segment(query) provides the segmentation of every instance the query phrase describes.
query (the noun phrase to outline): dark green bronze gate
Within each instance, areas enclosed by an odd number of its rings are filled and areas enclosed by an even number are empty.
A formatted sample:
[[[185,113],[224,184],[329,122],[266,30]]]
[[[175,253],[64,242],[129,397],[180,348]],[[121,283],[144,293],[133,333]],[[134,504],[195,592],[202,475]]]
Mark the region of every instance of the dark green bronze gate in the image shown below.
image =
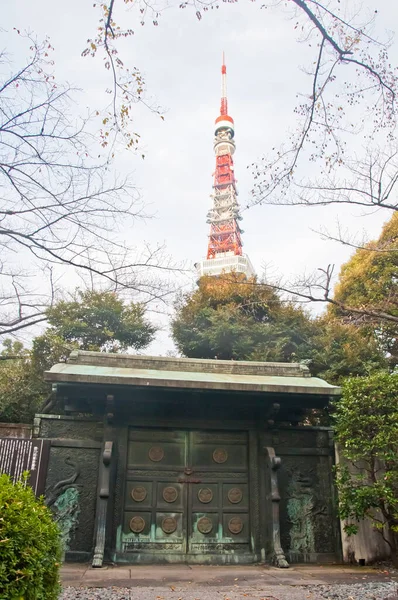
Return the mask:
[[[240,557],[247,562],[251,554],[250,537],[248,462],[248,441],[246,432],[191,431],[144,429],[129,430],[127,469],[123,524],[118,551],[133,562],[149,562],[153,560],[207,562],[219,558],[218,562],[240,562]]]

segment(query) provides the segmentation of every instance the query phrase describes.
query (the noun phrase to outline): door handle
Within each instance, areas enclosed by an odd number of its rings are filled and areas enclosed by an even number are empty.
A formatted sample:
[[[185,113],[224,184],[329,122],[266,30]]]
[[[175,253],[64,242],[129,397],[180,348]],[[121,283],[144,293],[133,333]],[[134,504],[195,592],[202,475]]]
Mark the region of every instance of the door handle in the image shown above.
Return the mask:
[[[195,484],[203,482],[200,480],[202,479],[194,478],[190,478],[186,479],[186,478],[181,477],[176,481],[179,483]]]

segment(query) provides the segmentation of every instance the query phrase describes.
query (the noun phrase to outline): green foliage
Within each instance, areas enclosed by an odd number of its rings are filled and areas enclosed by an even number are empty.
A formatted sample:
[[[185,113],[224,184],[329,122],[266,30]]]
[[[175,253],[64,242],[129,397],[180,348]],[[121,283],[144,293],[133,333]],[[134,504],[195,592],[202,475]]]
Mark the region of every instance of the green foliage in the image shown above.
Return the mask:
[[[145,318],[145,309],[143,305],[133,303],[126,305],[113,293],[87,291],[77,293],[74,299],[69,302],[63,301],[48,310],[48,321],[50,325],[44,334],[34,339],[31,350],[25,349],[22,344],[8,340],[3,341],[3,350],[0,354],[0,421],[32,423],[34,416],[50,393],[51,386],[44,381],[43,372],[50,369],[54,364],[65,361],[72,350],[77,349],[117,352],[132,347],[136,349],[145,348],[152,340],[156,330]]]
[[[117,352],[132,347],[138,350],[146,347],[153,339],[156,329],[145,318],[145,307],[141,304],[131,303],[127,305],[113,292],[78,291],[72,301],[61,301],[47,311],[48,322],[51,327],[50,331],[64,341],[70,343],[83,350]]]
[[[398,375],[381,372],[366,377],[347,379],[343,385],[343,397],[335,406],[335,425],[336,439],[341,449],[342,456],[353,465],[361,467],[360,471],[349,469],[344,465],[337,468],[337,483],[339,494],[339,508],[341,518],[355,521],[346,528],[349,534],[355,533],[357,529],[355,522],[367,517],[382,534],[384,521],[387,525],[391,538],[388,540],[392,548],[393,556],[397,561],[398,540]]]
[[[291,306],[284,307],[276,293],[265,285],[259,285],[254,278],[249,280],[238,274],[227,274],[217,278],[202,277],[199,283],[199,288],[192,293],[181,296],[176,305],[176,312],[172,324],[172,335],[179,351],[189,357],[214,358],[240,360],[291,360],[300,345],[305,344],[305,337],[298,330],[297,323],[307,323],[308,319],[302,311]],[[285,326],[281,325],[282,319]]]
[[[386,223],[378,240],[366,244],[363,249],[357,250],[350,260],[341,269],[339,282],[335,290],[334,298],[344,306],[351,307],[364,312],[357,314],[344,311],[334,305],[329,308],[329,313],[335,316],[348,319],[364,329],[373,332],[384,351],[388,355],[391,368],[398,364],[398,280],[397,276],[398,262],[398,214],[394,213],[391,219]],[[397,318],[397,322],[389,321],[385,316]]]
[[[31,360],[31,366],[32,370],[38,377],[42,377],[43,372],[50,369],[54,364],[66,361],[71,351],[79,347],[77,343],[68,342],[61,338],[58,334],[49,328],[44,334],[35,338],[32,343],[32,349],[30,354]]]
[[[359,328],[354,325],[342,322],[337,319],[332,319],[326,316],[315,320],[317,329],[312,339],[312,345],[309,355],[311,361],[309,365],[312,374],[319,376],[331,383],[340,385],[346,377],[359,376],[365,376],[382,369],[387,369],[388,362],[373,332],[366,328]]]
[[[70,352],[77,345],[67,343],[52,332],[50,331],[33,340],[32,349],[28,350],[19,342],[15,342],[6,339],[3,343],[3,349],[0,353],[0,421],[4,422],[27,423],[33,422],[34,416],[40,409],[50,392],[51,386],[43,380],[43,372],[58,362],[65,361]]]
[[[366,375],[374,369],[386,368],[386,361],[374,338],[352,326],[328,317],[313,319],[301,308],[281,301],[275,291],[253,279],[247,281],[241,275],[227,274],[219,278],[205,277],[201,278],[198,289],[180,297],[172,324],[173,338],[180,352],[188,357],[290,362],[306,361],[313,375],[322,376],[332,383],[338,383],[348,375]]]
[[[33,421],[33,416],[38,410],[44,398],[48,393],[47,387],[32,369],[31,358],[31,354],[29,350],[25,349],[20,342],[13,342],[10,340],[3,341],[3,349],[0,353],[0,421],[5,422],[17,422],[28,423]]]
[[[31,488],[23,482],[19,482],[14,485],[8,475],[0,475],[0,583],[1,597],[11,600],[57,600],[60,591],[59,580],[59,570],[61,553],[58,528],[53,520],[51,512],[44,504],[42,499],[36,499]]]
[[[386,223],[378,240],[366,244],[363,249],[358,249],[349,261],[341,267],[340,280],[335,291],[335,298],[345,304],[356,307],[365,306],[377,307],[389,312],[393,315],[398,316],[398,308],[395,301],[397,296],[398,238],[398,214],[394,213],[391,219]]]

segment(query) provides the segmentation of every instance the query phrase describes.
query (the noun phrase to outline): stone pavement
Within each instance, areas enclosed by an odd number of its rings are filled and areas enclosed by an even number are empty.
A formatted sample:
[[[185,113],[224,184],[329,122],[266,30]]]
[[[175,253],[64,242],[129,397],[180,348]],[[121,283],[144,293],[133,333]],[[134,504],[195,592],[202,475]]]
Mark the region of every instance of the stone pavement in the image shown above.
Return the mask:
[[[340,565],[323,566],[311,565],[295,565],[286,570],[262,565],[250,566],[199,566],[195,565],[133,566],[106,566],[101,569],[94,569],[87,565],[66,563],[62,568],[61,577],[63,586],[90,588],[118,587],[123,588],[171,588],[182,586],[186,588],[195,589],[212,586],[216,588],[226,587],[237,588],[241,586],[257,587],[262,586],[303,586],[368,583],[373,582],[387,582],[398,579],[396,572],[392,574],[387,570],[379,570],[367,567],[355,567]]]

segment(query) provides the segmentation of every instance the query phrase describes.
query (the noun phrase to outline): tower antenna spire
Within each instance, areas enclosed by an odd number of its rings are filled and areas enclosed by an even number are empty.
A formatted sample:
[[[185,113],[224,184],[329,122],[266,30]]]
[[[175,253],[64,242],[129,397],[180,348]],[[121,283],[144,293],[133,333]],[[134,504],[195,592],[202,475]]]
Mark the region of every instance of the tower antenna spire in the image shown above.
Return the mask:
[[[222,76],[221,102],[220,115],[227,115],[228,113],[227,96],[227,90],[226,69],[225,58],[225,54],[223,51],[222,58],[222,66],[221,70]]]

